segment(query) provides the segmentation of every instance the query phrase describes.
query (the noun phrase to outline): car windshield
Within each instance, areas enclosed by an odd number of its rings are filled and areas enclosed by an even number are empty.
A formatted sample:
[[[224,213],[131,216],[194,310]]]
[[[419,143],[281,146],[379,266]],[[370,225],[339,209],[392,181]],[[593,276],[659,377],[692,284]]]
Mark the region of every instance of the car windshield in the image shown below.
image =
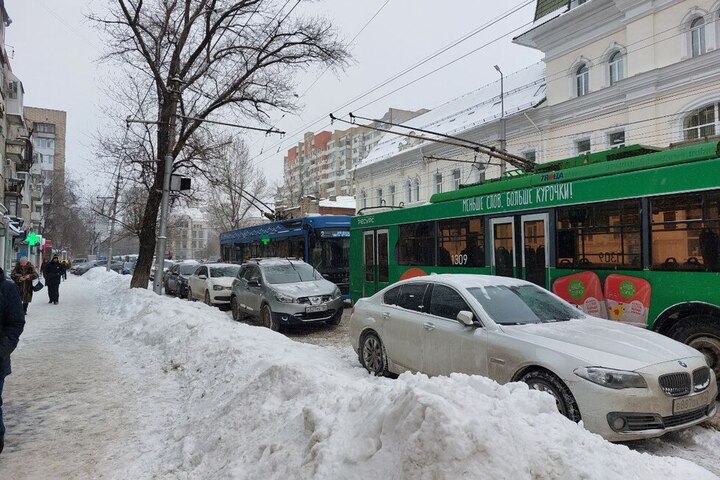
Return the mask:
[[[467,289],[480,304],[489,316],[497,323],[503,325],[511,325],[545,323],[583,318],[584,316],[581,311],[557,299],[546,291],[534,285],[506,286],[471,287]]]
[[[229,277],[234,277],[238,274],[239,266],[235,265],[229,265],[231,266],[215,267],[210,267],[210,275],[212,278]]]
[[[197,264],[184,264],[179,267],[179,273],[183,275],[192,275],[197,268]]]
[[[295,283],[316,280],[323,277],[309,265],[304,263],[292,263],[288,262],[287,264],[265,265],[262,267],[264,275],[268,283],[273,284]]]

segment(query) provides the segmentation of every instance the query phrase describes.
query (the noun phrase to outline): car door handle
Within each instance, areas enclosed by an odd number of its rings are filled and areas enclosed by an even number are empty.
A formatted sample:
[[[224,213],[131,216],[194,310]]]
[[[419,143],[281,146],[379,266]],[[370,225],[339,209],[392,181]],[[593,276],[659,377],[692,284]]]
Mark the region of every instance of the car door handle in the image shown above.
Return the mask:
[[[387,319],[391,316],[389,312],[383,312],[382,317],[384,318],[382,319]]]
[[[427,322],[423,324],[425,330],[430,331],[434,330],[435,329],[435,325],[434,324],[430,322]]]

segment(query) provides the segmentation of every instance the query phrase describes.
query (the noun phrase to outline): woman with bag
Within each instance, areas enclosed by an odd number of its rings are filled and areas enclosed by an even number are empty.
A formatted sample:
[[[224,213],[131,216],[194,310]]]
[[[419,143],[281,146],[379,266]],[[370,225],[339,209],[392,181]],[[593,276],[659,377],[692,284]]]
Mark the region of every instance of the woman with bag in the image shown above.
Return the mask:
[[[34,290],[33,285],[33,280],[38,279],[38,275],[33,265],[28,261],[27,257],[23,256],[18,261],[11,273],[11,279],[15,282],[19,289],[24,312],[27,313],[28,305],[32,300]]]

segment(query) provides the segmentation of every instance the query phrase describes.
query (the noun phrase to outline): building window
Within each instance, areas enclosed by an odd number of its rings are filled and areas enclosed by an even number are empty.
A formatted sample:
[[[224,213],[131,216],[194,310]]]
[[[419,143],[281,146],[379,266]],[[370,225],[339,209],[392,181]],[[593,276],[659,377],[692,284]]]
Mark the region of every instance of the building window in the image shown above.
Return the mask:
[[[528,150],[530,151],[523,152],[522,155],[525,159],[533,163],[536,163],[536,151],[534,150]]]
[[[419,179],[415,178],[413,186],[414,192],[414,199],[415,201],[419,201],[420,195],[420,183]]]
[[[441,173],[436,173],[434,176],[434,193],[442,193],[443,189],[442,190],[443,184],[443,177]]]
[[[378,206],[382,206],[383,204],[383,190],[382,188],[378,188],[376,191],[376,205]]]
[[[367,208],[367,196],[365,191],[361,191],[360,196],[360,204],[361,208]]]
[[[620,132],[615,132],[608,134],[608,141],[610,148],[616,148],[625,146],[625,131],[618,131]]]
[[[54,124],[42,123],[34,123],[34,126],[35,132],[40,133],[44,133],[55,134],[55,126]]]
[[[396,188],[394,184],[393,184],[389,186],[389,197],[390,195],[389,202],[390,200],[390,205],[395,205],[395,198]]]
[[[456,190],[460,189],[461,179],[461,170],[459,169],[454,169],[452,173],[453,189]]]
[[[620,52],[615,52],[610,56],[609,61],[609,69],[610,85],[613,85],[624,78],[624,55]]]
[[[590,153],[591,146],[591,142],[589,138],[584,138],[586,139],[576,140],[575,142],[576,154],[580,155]]]
[[[409,179],[406,183],[406,203],[411,203],[412,201],[412,183]]]
[[[696,57],[705,53],[705,23],[704,18],[700,17],[692,21],[690,29],[691,45],[691,51],[692,57]]]
[[[589,70],[586,64],[582,64],[577,68],[576,73],[576,94],[578,97],[586,95],[589,91]]]
[[[485,169],[484,165],[478,165],[474,168],[476,168],[476,182],[481,182],[485,180]]]
[[[684,135],[684,140],[692,140],[715,135],[718,129],[718,120],[720,117],[718,109],[720,108],[720,104],[714,104],[702,108],[693,112],[685,118],[683,123]]]

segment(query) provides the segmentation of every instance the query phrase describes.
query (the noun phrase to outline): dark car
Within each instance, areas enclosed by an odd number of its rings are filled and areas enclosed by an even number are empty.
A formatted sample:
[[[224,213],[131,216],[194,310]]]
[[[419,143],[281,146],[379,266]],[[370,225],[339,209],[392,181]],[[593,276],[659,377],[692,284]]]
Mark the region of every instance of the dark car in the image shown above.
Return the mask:
[[[82,275],[86,273],[92,268],[98,267],[106,265],[106,260],[97,260],[93,261],[90,261],[83,264],[77,266],[74,271],[71,268],[71,272],[77,275]]]
[[[188,278],[197,268],[198,264],[194,262],[184,262],[173,265],[166,273],[164,281],[165,293],[178,296],[178,297],[183,298],[187,297],[188,282]]]

